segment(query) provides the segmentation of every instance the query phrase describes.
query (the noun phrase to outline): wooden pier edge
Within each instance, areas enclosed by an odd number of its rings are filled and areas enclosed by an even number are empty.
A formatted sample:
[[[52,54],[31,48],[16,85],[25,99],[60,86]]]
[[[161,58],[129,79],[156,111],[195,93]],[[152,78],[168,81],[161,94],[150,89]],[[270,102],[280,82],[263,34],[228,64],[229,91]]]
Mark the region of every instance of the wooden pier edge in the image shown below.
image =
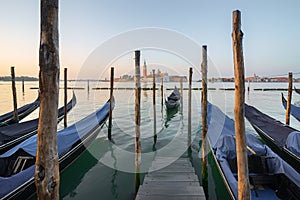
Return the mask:
[[[204,200],[206,199],[205,194],[203,189],[200,185],[198,177],[195,173],[195,171],[191,164],[189,158],[185,157],[179,157],[176,161],[165,167],[160,169],[161,163],[168,159],[167,157],[156,157],[151,166],[149,170],[150,171],[145,177],[143,183],[140,187],[136,196],[136,200],[163,200],[180,199]]]

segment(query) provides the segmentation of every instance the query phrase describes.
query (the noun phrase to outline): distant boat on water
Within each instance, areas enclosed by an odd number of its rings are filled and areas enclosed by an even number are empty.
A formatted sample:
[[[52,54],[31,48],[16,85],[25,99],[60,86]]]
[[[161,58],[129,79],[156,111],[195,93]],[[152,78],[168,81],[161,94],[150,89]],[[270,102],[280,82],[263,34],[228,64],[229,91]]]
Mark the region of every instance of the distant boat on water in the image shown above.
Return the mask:
[[[180,104],[180,93],[177,87],[175,85],[175,87],[171,94],[167,97],[165,101],[165,106],[166,104],[167,109],[170,109],[178,107]]]

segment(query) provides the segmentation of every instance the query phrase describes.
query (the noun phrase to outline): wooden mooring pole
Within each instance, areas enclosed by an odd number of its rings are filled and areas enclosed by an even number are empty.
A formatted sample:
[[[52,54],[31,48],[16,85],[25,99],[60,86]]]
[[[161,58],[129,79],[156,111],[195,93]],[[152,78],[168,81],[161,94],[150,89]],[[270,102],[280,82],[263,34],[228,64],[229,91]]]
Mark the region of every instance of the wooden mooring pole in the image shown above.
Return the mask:
[[[89,79],[88,81],[87,79],[87,90],[89,94],[90,88]]]
[[[67,125],[67,68],[64,68],[64,126],[66,129]]]
[[[180,78],[180,111],[182,115],[183,113],[183,78]]]
[[[234,114],[235,125],[236,141],[237,162],[238,172],[238,200],[250,200],[250,190],[248,176],[248,164],[246,142],[245,130],[244,111],[245,93],[244,70],[244,66],[243,49],[242,44],[243,34],[241,30],[241,11],[237,10],[233,12],[233,31],[232,35],[233,43],[234,70],[235,80],[235,91]]]
[[[136,127],[135,125],[136,141],[136,152],[139,152],[140,150],[139,146],[140,130],[140,109],[141,91],[140,74],[140,51],[138,50],[136,51],[135,52],[135,80],[136,84],[135,93],[136,98],[135,101],[135,121]]]
[[[192,95],[191,93],[192,79],[193,68],[190,68],[189,71],[189,82],[188,97],[188,147],[190,147],[191,143],[191,101]]]
[[[248,80],[248,85],[247,90],[249,94],[250,91],[250,80]]]
[[[60,178],[57,145],[57,124],[58,110],[59,88],[59,73],[60,69],[59,58],[59,42],[58,23],[59,15],[58,17],[59,4],[59,0],[40,0],[40,11],[41,15],[40,20],[40,36],[39,59],[39,64],[40,68],[39,77],[40,101],[38,135],[37,150],[35,166],[35,182],[37,194],[37,199],[43,200],[52,199],[59,199],[59,188]]]
[[[153,69],[152,71],[153,85],[152,89],[153,93],[153,122],[154,128],[153,126],[154,130],[154,142],[155,144],[157,139],[156,130],[156,94],[155,96],[156,90],[155,75],[155,70]]]
[[[287,101],[286,114],[286,124],[289,125],[290,123],[290,115],[291,107],[292,91],[293,80],[293,76],[292,72],[289,72],[288,77],[288,97]]]
[[[23,77],[22,82],[22,92],[24,96],[25,90],[25,85],[24,81],[25,83],[24,79]]]
[[[14,117],[14,121],[18,122],[19,121],[18,117],[17,102],[17,96],[15,82],[15,75],[14,66],[12,66],[11,69],[11,73],[12,89],[13,99]]]
[[[139,167],[140,159],[140,155],[141,151],[140,146],[140,108],[141,92],[140,73],[140,52],[141,51],[137,50],[135,52],[135,81],[136,85],[135,92],[136,99],[135,100],[135,135],[136,133],[135,142],[135,188],[135,194],[137,194],[140,183]]]
[[[114,67],[111,67],[111,71],[110,84],[110,105],[109,118],[108,133],[108,139],[111,140],[112,123],[112,115],[113,105],[112,107],[113,99],[114,79]]]
[[[163,107],[164,100],[163,87],[163,76],[161,79],[161,88],[160,86],[161,92],[161,104]]]
[[[201,103],[202,123],[202,146],[201,144],[202,152],[202,179],[203,185],[207,186],[207,141],[207,128],[208,130],[207,123],[207,47],[208,46],[204,45],[202,47],[202,62],[201,66],[202,76],[202,88]]]

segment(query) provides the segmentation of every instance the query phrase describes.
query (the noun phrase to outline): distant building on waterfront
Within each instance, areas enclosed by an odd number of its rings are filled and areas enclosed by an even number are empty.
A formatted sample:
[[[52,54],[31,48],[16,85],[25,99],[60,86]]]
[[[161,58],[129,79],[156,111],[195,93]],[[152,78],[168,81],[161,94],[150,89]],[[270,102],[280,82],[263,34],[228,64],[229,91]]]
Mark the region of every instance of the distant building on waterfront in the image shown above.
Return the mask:
[[[155,74],[155,81],[157,82],[161,82],[163,79],[163,82],[179,82],[181,78],[183,82],[185,82],[187,81],[187,77],[185,76],[169,76],[169,74],[167,73],[162,73],[159,68]],[[151,70],[149,74],[147,74],[147,65],[145,60],[144,59],[143,73],[143,77],[141,77],[141,81],[144,82],[152,82],[153,80],[153,75]]]
[[[163,82],[180,82],[181,78],[183,82],[187,82],[187,77],[185,76],[169,76],[169,74],[167,73],[163,73],[158,69],[155,74],[155,80],[158,84],[159,83],[163,80]],[[141,78],[141,82],[151,82],[153,81],[153,77],[152,72],[151,70],[149,74],[147,74],[147,65],[146,60],[144,60],[143,71]],[[125,75],[120,76],[119,78],[115,78],[114,81],[117,82],[130,82],[134,81],[134,76],[125,74]]]
[[[147,77],[147,69],[146,60],[144,60],[143,73],[143,77]]]
[[[253,76],[247,77],[245,79],[246,82],[250,81],[251,82],[288,82],[288,78],[287,76],[281,77],[283,76],[273,77],[261,77],[255,74]],[[209,79],[210,82],[234,82],[234,78],[233,77],[229,78],[214,78],[214,77]],[[300,82],[300,78],[295,78],[294,77],[293,82]]]

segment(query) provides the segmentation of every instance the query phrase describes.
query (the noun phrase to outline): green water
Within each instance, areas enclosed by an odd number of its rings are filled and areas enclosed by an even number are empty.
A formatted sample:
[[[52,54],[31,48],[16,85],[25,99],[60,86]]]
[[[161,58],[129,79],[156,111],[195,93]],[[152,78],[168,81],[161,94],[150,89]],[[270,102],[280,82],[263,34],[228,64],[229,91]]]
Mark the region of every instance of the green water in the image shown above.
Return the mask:
[[[61,173],[60,194],[60,199],[133,199],[139,182],[142,185],[145,172],[151,165],[151,160],[161,153],[165,156],[177,156],[187,150],[187,95],[187,89],[183,93],[183,109],[167,113],[162,102],[163,98],[171,93],[167,88],[180,87],[175,83],[166,83],[163,97],[158,89],[156,93],[156,129],[154,131],[152,90],[142,91],[141,104],[141,134],[140,143],[142,152],[139,161],[141,173],[137,177],[135,166],[135,136],[134,113],[134,90],[116,90],[114,93],[116,104],[113,114],[113,125],[112,134],[113,142],[107,141],[107,126],[103,127],[97,138],[79,158]],[[271,85],[267,84],[252,84],[250,94],[246,96],[246,102],[282,121],[286,118],[280,100],[280,91],[253,91],[253,88],[276,87],[276,88],[285,87],[285,83]],[[68,116],[68,124],[71,124],[86,116],[104,104],[109,97],[109,90],[86,90],[75,90],[78,103]],[[190,148],[190,158],[198,176],[201,181],[200,140],[201,136],[200,99],[200,91],[192,90],[192,144]],[[209,101],[219,106],[228,116],[233,117],[234,91],[225,91],[218,88],[233,88],[233,83],[215,83],[208,86],[216,89],[209,92]],[[208,156],[207,198],[211,199],[227,199],[228,195],[218,174],[216,166],[212,165],[212,157]],[[38,91],[29,88],[38,86],[37,82],[25,83],[25,94],[20,93],[21,85],[17,82],[18,101],[20,106],[35,99]],[[0,101],[1,113],[11,110],[11,95],[6,95]],[[10,93],[10,83],[1,83],[0,88],[6,93]],[[90,82],[90,88],[97,87],[108,87],[108,83],[96,83]],[[134,87],[134,83],[116,83],[115,87]],[[295,119],[291,118],[291,125],[300,130],[300,125]],[[246,130],[255,134],[255,132],[246,120]],[[39,115],[37,110],[25,120],[35,118]],[[82,82],[78,85],[70,82],[75,86],[86,88],[86,83]],[[294,95],[293,102],[300,103],[300,97]],[[63,105],[63,93],[61,89],[60,96],[60,105]],[[193,83],[193,87],[200,87],[200,83]],[[158,135],[155,143],[154,134]],[[58,128],[62,129],[63,125],[59,124]],[[71,97],[71,89],[67,94]],[[185,82],[184,87],[188,88]]]
[[[134,174],[130,173],[126,173],[116,170],[110,168],[98,162],[97,158],[94,157],[96,152],[100,158],[105,152],[109,151],[109,143],[102,138],[98,138],[88,149],[89,150],[84,152],[70,167],[61,174],[60,197],[64,199],[82,199],[86,198],[91,199],[132,199],[134,195],[134,190],[135,186],[134,179]],[[95,153],[93,155],[89,151]]]

